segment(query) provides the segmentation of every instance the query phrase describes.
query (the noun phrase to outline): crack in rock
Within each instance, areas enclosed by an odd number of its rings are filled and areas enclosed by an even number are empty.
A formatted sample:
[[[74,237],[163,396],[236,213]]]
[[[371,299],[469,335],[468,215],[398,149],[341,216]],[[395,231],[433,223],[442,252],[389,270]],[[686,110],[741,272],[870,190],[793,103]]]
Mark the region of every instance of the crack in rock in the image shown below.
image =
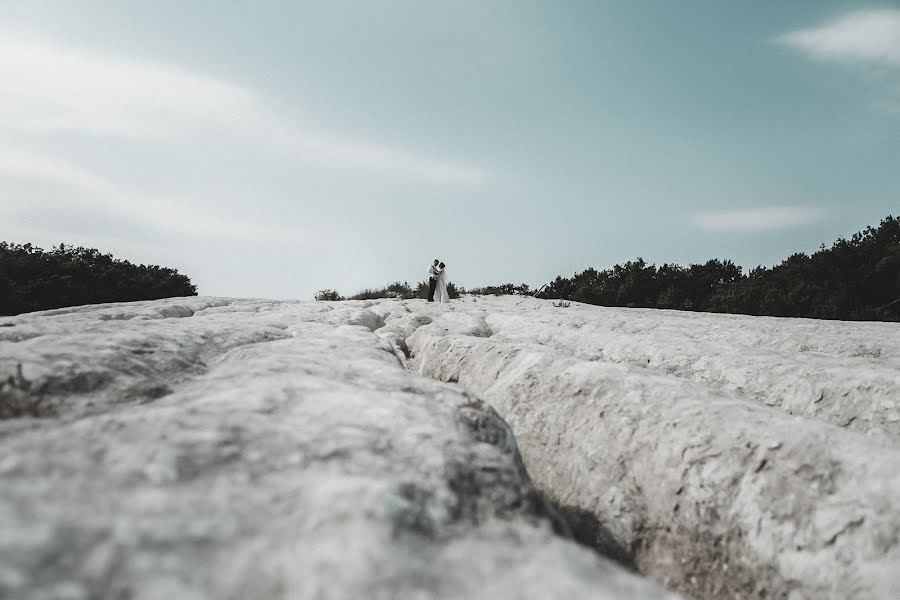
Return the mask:
[[[0,369],[11,370],[3,389],[25,394],[43,386],[60,408],[58,417],[35,420],[19,416],[0,422],[0,518],[0,596],[25,600],[52,598],[276,598],[473,599],[574,597],[607,599],[674,600],[679,597],[555,533],[573,534],[532,484],[513,432],[493,409],[455,387],[410,373],[396,353],[397,338],[436,321],[444,306],[418,318],[399,303],[349,303],[324,308],[318,303],[235,300],[181,299],[77,309],[17,317],[15,329],[26,330],[20,341],[1,340]],[[452,320],[473,333],[487,333],[480,315]],[[172,303],[191,309],[191,318],[159,318]],[[101,320],[100,315],[127,314],[134,318]]]
[[[894,567],[900,559],[896,532],[900,530],[900,510],[889,508],[900,493],[900,449],[892,439],[859,434],[820,421],[820,407],[829,406],[835,416],[862,409],[847,382],[876,395],[869,401],[872,408],[896,406],[883,395],[900,391],[900,343],[888,354],[885,343],[871,367],[841,359],[846,366],[828,375],[846,405],[835,405],[827,387],[815,389],[808,405],[774,402],[780,409],[763,408],[746,394],[736,396],[720,385],[692,380],[679,371],[674,376],[653,373],[651,369],[617,360],[607,342],[602,362],[578,345],[595,343],[571,333],[568,314],[574,331],[609,339],[590,319],[602,324],[608,313],[634,315],[637,321],[681,319],[664,311],[629,311],[575,306],[577,313],[523,311],[503,299],[480,299],[476,307],[494,333],[488,340],[472,333],[459,319],[440,317],[407,338],[413,371],[443,381],[454,382],[495,408],[517,433],[524,461],[536,484],[560,505],[591,515],[630,563],[669,586],[697,597],[881,598],[900,594],[900,581]],[[735,330],[727,332],[729,348],[710,343],[708,357],[726,369],[733,356],[735,372],[764,362],[742,353],[744,338],[753,337],[739,328],[768,327],[769,320],[729,319]],[[764,379],[770,386],[783,376],[793,385],[792,362],[832,364],[830,354],[794,356],[784,351],[776,357],[782,364]],[[811,327],[803,324],[806,342],[861,360],[851,345],[816,340]],[[696,339],[702,339],[705,315],[689,315],[683,319]],[[697,350],[660,357],[652,347],[647,350],[668,366]],[[766,401],[785,388],[775,385],[757,395]],[[667,328],[650,327],[656,337],[674,335],[671,322]],[[842,324],[822,323],[823,340]],[[855,383],[874,372],[881,383]],[[879,426],[891,427],[890,412],[883,413]],[[644,334],[637,325],[628,335]],[[876,324],[885,330],[897,327],[892,324]]]

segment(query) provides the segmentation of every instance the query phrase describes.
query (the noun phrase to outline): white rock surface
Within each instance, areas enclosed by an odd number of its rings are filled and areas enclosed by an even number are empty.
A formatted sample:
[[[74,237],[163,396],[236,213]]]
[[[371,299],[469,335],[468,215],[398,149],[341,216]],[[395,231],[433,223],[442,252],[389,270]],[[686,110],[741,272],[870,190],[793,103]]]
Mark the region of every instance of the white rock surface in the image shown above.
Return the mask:
[[[496,310],[485,319],[497,340],[536,342],[577,358],[630,365],[703,383],[707,386],[752,401],[874,435],[886,435],[900,443],[900,326],[892,323],[825,321],[639,309],[598,308],[573,305],[564,317],[546,310],[537,314],[533,308],[547,305],[533,301],[519,305],[516,311]],[[482,299],[482,306],[491,299]]]
[[[0,598],[541,598],[545,597],[660,598],[666,593],[551,531],[555,513],[542,502],[530,480],[569,518],[577,536],[677,590],[702,598],[897,598],[900,589],[900,326],[592,307],[575,304],[563,309],[534,299],[477,297],[442,305],[413,301],[326,303],[196,298],[75,308],[0,319]],[[482,400],[511,425],[513,434]]]
[[[702,598],[900,598],[900,451],[897,447],[900,392],[900,325],[887,323],[848,323],[589,307],[554,308],[550,302],[510,297],[468,298],[441,314],[432,306],[407,305],[430,320],[405,340],[415,370],[438,379],[456,382],[496,408],[516,433],[525,464],[537,486],[573,513],[592,516],[641,569],[674,587]]]
[[[408,338],[425,326],[443,335],[441,322],[477,335],[490,335],[478,313],[414,303],[313,303],[193,298],[75,308],[0,319],[0,478],[0,597],[20,600],[61,599],[476,598],[675,598],[648,582],[552,532],[550,511],[528,481],[511,433],[500,418],[458,387],[417,376],[404,369]]]

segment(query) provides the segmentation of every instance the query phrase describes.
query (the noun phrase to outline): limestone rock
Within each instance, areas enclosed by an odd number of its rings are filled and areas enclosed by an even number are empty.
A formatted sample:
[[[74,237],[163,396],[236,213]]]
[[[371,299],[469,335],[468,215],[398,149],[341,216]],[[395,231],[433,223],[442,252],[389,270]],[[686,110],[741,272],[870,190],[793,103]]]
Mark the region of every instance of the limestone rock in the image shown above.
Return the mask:
[[[0,319],[0,405],[9,408],[0,421],[0,597],[22,600],[116,598],[148,599],[344,598],[675,598],[670,593],[553,532],[567,529],[530,482],[511,431],[494,411],[459,387],[410,374],[394,346],[439,317],[470,332],[484,325],[481,316],[451,315],[447,307],[412,309],[398,303],[316,303],[190,298],[59,310]]]
[[[900,461],[894,416],[900,389],[900,364],[897,359],[900,325],[889,323],[837,323],[589,307],[554,308],[550,302],[509,298],[471,298],[453,305],[454,311],[483,319],[492,336],[479,335],[457,315],[438,316],[407,340],[415,371],[442,380],[455,382],[493,406],[515,431],[526,466],[537,486],[566,511],[587,516],[646,573],[675,588],[700,598],[900,598],[900,505]],[[835,425],[833,416],[859,415],[866,427],[884,432],[867,436]],[[809,404],[797,399],[807,386],[821,390],[821,398]],[[816,402],[832,407],[824,413],[815,409]]]

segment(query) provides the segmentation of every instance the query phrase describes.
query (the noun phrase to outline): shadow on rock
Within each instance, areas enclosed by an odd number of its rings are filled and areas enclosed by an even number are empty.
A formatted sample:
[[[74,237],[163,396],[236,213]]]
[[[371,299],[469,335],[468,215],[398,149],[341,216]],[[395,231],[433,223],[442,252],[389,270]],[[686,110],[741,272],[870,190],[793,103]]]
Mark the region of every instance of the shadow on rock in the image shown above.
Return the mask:
[[[554,519],[554,531],[563,537],[568,537],[580,544],[588,547],[604,557],[634,572],[638,572],[632,553],[616,541],[610,531],[589,511],[573,506],[566,506],[555,503],[545,497],[545,501],[559,517],[568,529],[561,528]]]

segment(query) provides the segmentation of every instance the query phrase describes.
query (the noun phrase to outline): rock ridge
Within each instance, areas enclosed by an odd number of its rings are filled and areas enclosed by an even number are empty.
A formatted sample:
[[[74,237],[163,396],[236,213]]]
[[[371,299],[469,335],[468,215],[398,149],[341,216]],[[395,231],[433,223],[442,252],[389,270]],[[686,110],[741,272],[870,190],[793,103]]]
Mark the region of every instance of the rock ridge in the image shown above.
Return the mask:
[[[194,298],[70,309],[12,317],[0,331],[0,380],[22,376],[41,399],[53,407],[53,413],[8,415],[0,429],[0,596],[25,600],[119,598],[142,600],[228,598],[544,598],[548,597],[669,599],[678,597],[553,532],[565,527],[532,484],[511,430],[493,409],[456,386],[413,375],[398,341],[408,329],[401,322],[409,310],[394,303],[330,303]],[[12,387],[0,389],[0,406],[13,396]],[[413,316],[407,326],[417,328],[431,319]]]
[[[516,432],[525,463],[538,488],[545,491],[553,503],[593,516],[642,571],[674,588],[699,598],[747,597],[800,598],[885,598],[900,595],[900,579],[893,568],[899,562],[900,511],[889,507],[900,492],[900,452],[891,437],[879,434],[866,436],[811,418],[801,418],[729,390],[572,349],[567,329],[584,329],[595,306],[573,313],[528,302],[528,309],[503,299],[473,299],[455,309],[486,314],[486,323],[495,334],[489,338],[472,335],[472,326],[440,315],[407,338],[413,370],[443,381],[454,381],[495,408]],[[891,389],[874,387],[852,402],[887,403]],[[890,386],[897,376],[882,355],[870,358],[884,368]],[[858,376],[850,362],[848,376]],[[660,328],[668,315],[658,315]],[[808,338],[815,333],[804,323]]]

